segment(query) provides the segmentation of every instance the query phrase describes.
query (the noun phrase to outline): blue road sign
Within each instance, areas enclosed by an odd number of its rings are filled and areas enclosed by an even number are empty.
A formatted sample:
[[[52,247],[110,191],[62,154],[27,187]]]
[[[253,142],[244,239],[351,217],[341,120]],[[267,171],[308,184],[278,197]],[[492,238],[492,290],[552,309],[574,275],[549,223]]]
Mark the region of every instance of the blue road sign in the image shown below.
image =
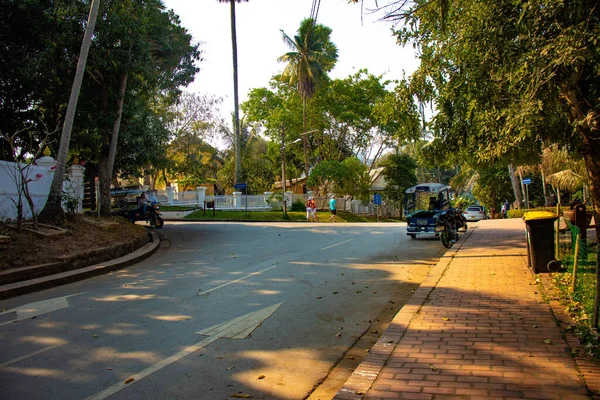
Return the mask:
[[[380,205],[381,203],[381,195],[379,193],[375,193],[374,196],[374,204]]]
[[[530,184],[531,184],[531,178],[523,178],[523,182],[522,180],[523,184],[527,185]]]
[[[240,190],[245,189],[247,188],[247,184],[245,183],[236,183],[235,185],[234,183],[234,188]]]

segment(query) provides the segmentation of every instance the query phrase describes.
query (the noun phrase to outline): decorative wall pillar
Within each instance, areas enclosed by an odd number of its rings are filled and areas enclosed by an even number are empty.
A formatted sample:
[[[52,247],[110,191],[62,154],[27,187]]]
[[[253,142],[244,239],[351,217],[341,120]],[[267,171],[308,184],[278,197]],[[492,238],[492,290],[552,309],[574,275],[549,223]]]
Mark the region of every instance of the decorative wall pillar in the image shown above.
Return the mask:
[[[273,195],[273,192],[271,191],[268,191],[264,192],[264,200],[265,204],[269,204],[268,203],[269,198]]]
[[[69,167],[68,172],[70,179],[70,188],[68,188],[72,196],[78,199],[78,203],[75,212],[79,214],[83,213],[84,182],[84,176],[85,168],[78,164],[74,164]]]
[[[234,208],[242,208],[242,196],[241,198],[242,192],[233,192],[234,206]]]
[[[167,197],[167,204],[172,205],[173,203],[174,190],[172,186],[168,186],[166,187]]]
[[[206,196],[206,192],[207,188],[205,187],[203,187],[199,186],[201,187],[196,187],[197,192],[197,196],[198,204],[203,207],[204,207],[204,203]]]

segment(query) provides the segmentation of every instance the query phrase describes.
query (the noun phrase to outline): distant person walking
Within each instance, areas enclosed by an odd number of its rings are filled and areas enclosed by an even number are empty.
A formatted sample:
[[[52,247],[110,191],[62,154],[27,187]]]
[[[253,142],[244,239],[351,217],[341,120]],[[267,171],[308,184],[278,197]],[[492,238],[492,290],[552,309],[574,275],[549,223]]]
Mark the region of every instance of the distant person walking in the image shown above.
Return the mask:
[[[510,208],[510,204],[507,199],[505,201],[502,207],[501,211],[504,217],[504,218],[508,218],[508,211]]]
[[[337,218],[336,213],[337,215],[336,202],[335,195],[332,195],[330,200],[329,203],[330,210],[332,215],[331,216],[329,220],[329,222],[334,221],[332,222],[336,222]]]
[[[307,222],[314,221],[312,222],[317,222],[316,209],[316,204],[312,197],[309,197],[306,203],[305,202],[306,212],[306,218]]]

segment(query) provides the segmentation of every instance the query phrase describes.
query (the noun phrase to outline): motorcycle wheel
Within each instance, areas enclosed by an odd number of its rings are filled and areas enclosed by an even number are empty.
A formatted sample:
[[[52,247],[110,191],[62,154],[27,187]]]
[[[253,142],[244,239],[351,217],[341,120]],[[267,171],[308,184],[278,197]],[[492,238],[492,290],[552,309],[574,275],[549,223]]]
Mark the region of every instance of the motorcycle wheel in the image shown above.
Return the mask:
[[[443,224],[443,229],[440,233],[440,237],[441,241],[445,248],[451,248],[454,242],[452,236],[450,227],[446,224]]]
[[[155,219],[155,224],[154,222],[155,228],[162,228],[164,225],[164,221],[161,216],[157,216]]]
[[[462,228],[463,232],[466,232],[468,228],[467,222],[465,221],[463,226]]]

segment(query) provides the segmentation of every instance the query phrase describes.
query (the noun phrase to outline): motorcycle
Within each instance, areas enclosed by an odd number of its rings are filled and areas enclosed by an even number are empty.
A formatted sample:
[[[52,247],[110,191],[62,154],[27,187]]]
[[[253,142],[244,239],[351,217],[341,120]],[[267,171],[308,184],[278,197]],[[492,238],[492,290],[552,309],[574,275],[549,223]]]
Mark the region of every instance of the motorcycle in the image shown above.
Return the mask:
[[[467,228],[467,224],[466,220],[462,214],[461,210],[455,209],[449,209],[443,211],[435,216],[436,230],[444,247],[449,248],[458,240],[458,234],[459,228],[466,232]]]
[[[156,228],[162,228],[164,225],[164,221],[161,216],[159,203],[144,205],[138,207],[136,203],[122,202],[117,207],[113,214],[127,219],[134,223],[137,221],[143,221],[147,222],[152,226]]]

